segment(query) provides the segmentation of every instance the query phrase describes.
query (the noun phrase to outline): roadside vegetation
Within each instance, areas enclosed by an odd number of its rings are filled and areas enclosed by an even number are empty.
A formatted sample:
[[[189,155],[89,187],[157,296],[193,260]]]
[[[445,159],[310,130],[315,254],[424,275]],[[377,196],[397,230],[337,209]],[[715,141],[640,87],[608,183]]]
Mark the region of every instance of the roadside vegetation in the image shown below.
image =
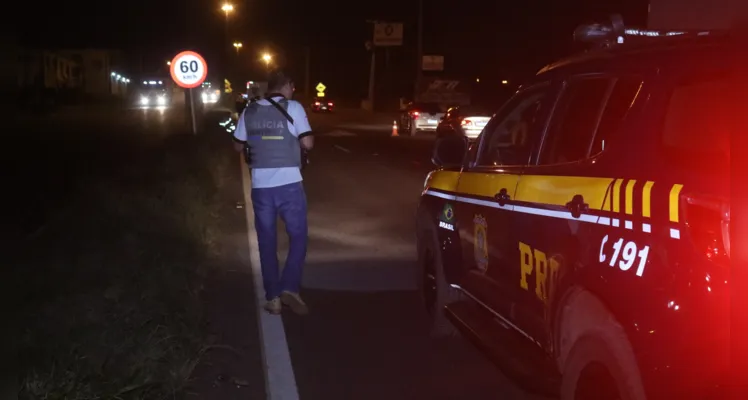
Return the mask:
[[[20,372],[20,399],[142,399],[179,398],[201,356],[211,348],[206,333],[201,295],[211,260],[217,248],[219,195],[227,169],[235,167],[235,157],[227,158],[221,149],[229,143],[207,133],[201,136],[179,135],[149,139],[141,144],[131,138],[107,139],[108,147],[97,151],[115,153],[118,160],[105,167],[93,164],[87,168],[103,170],[90,174],[79,183],[65,208],[18,249],[12,263],[14,289],[19,291],[21,342],[17,348]],[[49,193],[50,201],[54,201],[54,193]]]

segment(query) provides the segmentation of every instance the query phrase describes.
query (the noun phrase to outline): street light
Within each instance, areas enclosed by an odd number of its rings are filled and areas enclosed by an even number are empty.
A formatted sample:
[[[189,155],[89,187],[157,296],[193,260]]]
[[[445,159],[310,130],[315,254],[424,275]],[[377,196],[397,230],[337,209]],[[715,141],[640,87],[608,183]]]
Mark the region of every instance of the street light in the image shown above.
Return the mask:
[[[502,84],[505,85],[509,84],[508,83],[508,81],[506,80],[502,80]]]
[[[243,46],[241,42],[234,42],[233,45],[235,48],[237,53],[237,55],[241,47]]]
[[[228,41],[229,31],[229,27],[228,22],[229,14],[234,11],[234,7],[232,4],[228,3],[224,3],[221,9],[225,14],[225,30],[226,38]]]
[[[166,65],[169,66],[171,65],[171,61],[166,61]]]
[[[272,59],[272,57],[270,54],[266,53],[262,55],[263,62],[264,60],[266,64],[266,68],[269,68],[269,65]]]
[[[230,3],[226,2],[222,5],[221,9],[225,14],[225,26],[224,39],[226,42],[223,43],[229,42],[230,38],[229,18],[229,14],[234,11],[234,6]],[[225,54],[228,60],[230,56],[230,48],[224,48]],[[228,73],[230,68],[226,72]],[[238,47],[236,50],[238,51]]]

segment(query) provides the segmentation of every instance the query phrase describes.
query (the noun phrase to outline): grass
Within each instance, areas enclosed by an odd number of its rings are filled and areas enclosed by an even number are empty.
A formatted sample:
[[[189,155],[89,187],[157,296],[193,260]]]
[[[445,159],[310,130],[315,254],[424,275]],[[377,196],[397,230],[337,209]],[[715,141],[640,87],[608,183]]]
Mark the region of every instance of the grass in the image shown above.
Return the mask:
[[[19,326],[24,327],[19,354],[21,373],[19,397],[29,399],[141,399],[178,398],[203,353],[210,348],[205,331],[201,293],[211,260],[217,251],[218,227],[219,193],[236,158],[228,156],[221,150],[228,142],[206,137],[181,136],[159,141],[148,146],[118,146],[118,151],[130,152],[131,160],[84,183],[66,212],[21,251],[15,263],[17,289],[22,291],[22,316]]]

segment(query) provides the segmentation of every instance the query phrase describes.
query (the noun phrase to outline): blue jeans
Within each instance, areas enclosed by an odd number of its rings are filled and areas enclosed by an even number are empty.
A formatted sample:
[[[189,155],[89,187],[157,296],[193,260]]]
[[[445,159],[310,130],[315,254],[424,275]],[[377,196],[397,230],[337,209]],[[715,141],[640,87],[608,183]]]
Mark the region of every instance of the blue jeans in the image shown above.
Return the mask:
[[[302,270],[306,255],[308,238],[307,211],[307,204],[304,189],[301,182],[276,187],[252,189],[251,195],[255,217],[255,227],[257,232],[263,282],[267,301],[277,297],[284,291],[298,293],[300,289]],[[290,244],[285,267],[282,276],[279,272],[279,263],[277,255],[277,221],[278,215],[284,221]]]

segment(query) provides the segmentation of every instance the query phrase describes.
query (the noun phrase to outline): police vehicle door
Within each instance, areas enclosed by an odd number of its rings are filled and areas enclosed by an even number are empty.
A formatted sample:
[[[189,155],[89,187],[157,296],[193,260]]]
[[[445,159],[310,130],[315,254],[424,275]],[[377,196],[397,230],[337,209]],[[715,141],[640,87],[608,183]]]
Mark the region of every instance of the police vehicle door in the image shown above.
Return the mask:
[[[617,129],[633,107],[642,87],[642,80],[636,77],[617,77],[599,74],[572,77],[565,82],[539,150],[534,153],[532,164],[524,170],[517,189],[516,198],[519,205],[514,208],[513,216],[514,246],[517,250],[512,265],[514,271],[512,283],[513,302],[519,306],[516,323],[521,330],[537,342],[547,344],[549,339],[548,328],[554,303],[559,295],[555,290],[560,277],[572,273],[571,266],[581,263],[599,265],[599,250],[605,233],[611,232],[611,226],[603,225],[606,220],[611,224],[619,224],[622,231],[625,218],[612,218],[614,212],[631,211],[631,198],[624,203],[619,199],[635,181],[612,178],[621,173],[618,161],[600,158],[612,133]],[[635,272],[636,255],[627,250],[625,266]],[[610,235],[607,249],[612,251],[613,243],[625,236]],[[620,262],[623,248],[618,256]]]
[[[518,251],[511,230],[511,211],[516,188],[522,168],[528,163],[533,146],[546,120],[549,100],[553,87],[548,83],[524,89],[518,93],[495,114],[482,133],[476,156],[463,171],[457,187],[456,212],[458,217],[464,267],[467,272],[462,283],[463,289],[505,319],[510,317],[510,287],[516,280],[506,275],[517,273],[511,267],[515,265]]]

